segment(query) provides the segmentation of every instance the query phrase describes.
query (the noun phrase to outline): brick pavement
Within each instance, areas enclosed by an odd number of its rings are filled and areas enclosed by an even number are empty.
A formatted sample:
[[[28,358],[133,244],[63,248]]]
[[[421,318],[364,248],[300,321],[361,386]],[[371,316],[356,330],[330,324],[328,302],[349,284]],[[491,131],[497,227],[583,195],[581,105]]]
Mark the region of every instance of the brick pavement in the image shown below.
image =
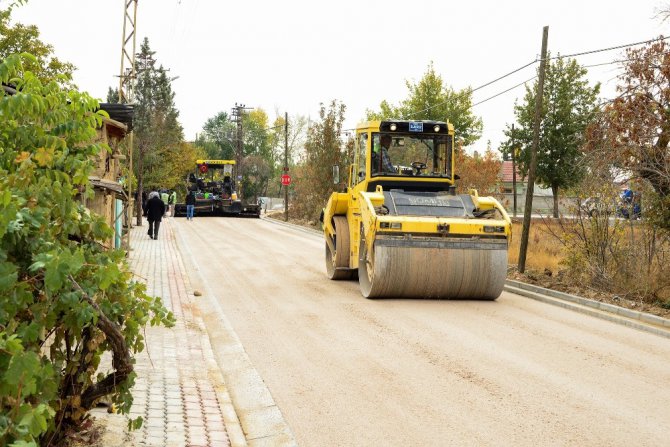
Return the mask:
[[[170,218],[163,220],[157,241],[147,236],[147,224],[131,229],[131,250],[129,258],[132,269],[139,278],[147,283],[147,294],[161,297],[165,306],[175,314],[176,322],[174,328],[146,327],[146,350],[136,357],[137,381],[132,391],[134,399],[130,417],[142,416],[144,420],[142,429],[127,433],[124,419],[117,415],[103,417],[106,431],[101,441],[103,445],[112,447],[121,446],[244,446],[246,442],[222,375],[215,360],[205,326],[199,311],[177,246]]]

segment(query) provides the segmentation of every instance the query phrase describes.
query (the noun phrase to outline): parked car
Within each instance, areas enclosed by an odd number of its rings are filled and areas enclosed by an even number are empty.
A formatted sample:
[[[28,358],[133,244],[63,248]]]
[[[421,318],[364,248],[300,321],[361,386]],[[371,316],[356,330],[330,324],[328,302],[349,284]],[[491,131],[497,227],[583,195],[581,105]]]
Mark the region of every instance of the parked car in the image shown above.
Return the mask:
[[[581,212],[585,214],[589,217],[596,217],[600,215],[613,215],[617,207],[614,203],[609,205],[605,202],[599,197],[589,197],[584,200],[581,204],[580,208]]]

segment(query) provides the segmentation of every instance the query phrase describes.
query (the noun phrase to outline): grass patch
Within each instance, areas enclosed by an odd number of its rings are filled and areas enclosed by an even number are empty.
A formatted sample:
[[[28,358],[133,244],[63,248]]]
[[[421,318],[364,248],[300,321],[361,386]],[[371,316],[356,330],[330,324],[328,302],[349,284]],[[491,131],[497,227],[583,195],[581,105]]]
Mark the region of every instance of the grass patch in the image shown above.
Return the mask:
[[[549,220],[535,220],[531,222],[529,237],[528,248],[526,256],[526,265],[527,269],[539,271],[543,271],[547,270],[553,273],[558,272],[564,257],[563,253],[564,245],[553,235],[562,231],[559,225]],[[508,263],[514,265],[518,264],[520,246],[522,235],[522,221],[514,219],[513,222],[512,239],[508,251]]]

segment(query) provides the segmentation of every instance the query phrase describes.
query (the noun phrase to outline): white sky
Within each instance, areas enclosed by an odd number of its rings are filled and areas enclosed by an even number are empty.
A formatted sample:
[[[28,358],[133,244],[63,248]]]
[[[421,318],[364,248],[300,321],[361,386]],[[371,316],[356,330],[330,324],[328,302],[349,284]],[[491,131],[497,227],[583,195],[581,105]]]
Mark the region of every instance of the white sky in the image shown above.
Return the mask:
[[[178,78],[172,83],[186,138],[192,140],[207,119],[222,111],[229,112],[236,102],[264,109],[273,121],[277,112],[318,117],[319,103],[339,99],[347,106],[345,127],[350,128],[363,119],[366,108],[376,109],[384,98],[396,105],[408,95],[404,80],[419,81],[431,61],[445,82],[456,89],[480,86],[539,57],[543,25],[549,25],[549,48],[552,53],[569,54],[647,40],[667,32],[670,25],[655,18],[657,10],[670,2],[662,0],[612,0],[556,1],[526,0],[453,2],[446,0],[341,0],[334,2],[299,0],[242,0],[235,2],[216,0],[138,0],[137,51],[143,37],[147,37],[158,61]],[[74,81],[93,96],[105,100],[108,86],[117,86],[120,67],[124,0],[32,0],[15,10],[12,21],[39,26],[42,40],[53,45],[56,56],[78,66]],[[497,149],[505,124],[513,121],[513,102],[524,95],[523,86],[473,108],[484,121],[484,136],[473,148],[483,150],[488,139]],[[476,103],[534,76],[535,65],[473,94]],[[589,68],[591,80],[603,82],[602,98],[614,95],[616,65]],[[622,49],[577,58],[582,65],[607,62],[622,58]],[[9,0],[0,0],[4,7]]]

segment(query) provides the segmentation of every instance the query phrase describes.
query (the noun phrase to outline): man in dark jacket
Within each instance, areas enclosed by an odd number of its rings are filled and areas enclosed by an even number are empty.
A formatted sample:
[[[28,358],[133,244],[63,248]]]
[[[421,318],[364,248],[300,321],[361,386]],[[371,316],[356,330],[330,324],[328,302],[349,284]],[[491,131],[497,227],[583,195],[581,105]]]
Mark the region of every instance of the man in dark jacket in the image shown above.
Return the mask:
[[[161,221],[166,209],[165,203],[160,198],[158,192],[152,191],[149,195],[144,211],[147,217],[147,220],[149,224],[148,234],[154,241],[157,237]]]
[[[186,214],[187,220],[193,220],[194,212],[194,208],[196,203],[196,199],[195,192],[191,191],[189,191],[186,197]]]

